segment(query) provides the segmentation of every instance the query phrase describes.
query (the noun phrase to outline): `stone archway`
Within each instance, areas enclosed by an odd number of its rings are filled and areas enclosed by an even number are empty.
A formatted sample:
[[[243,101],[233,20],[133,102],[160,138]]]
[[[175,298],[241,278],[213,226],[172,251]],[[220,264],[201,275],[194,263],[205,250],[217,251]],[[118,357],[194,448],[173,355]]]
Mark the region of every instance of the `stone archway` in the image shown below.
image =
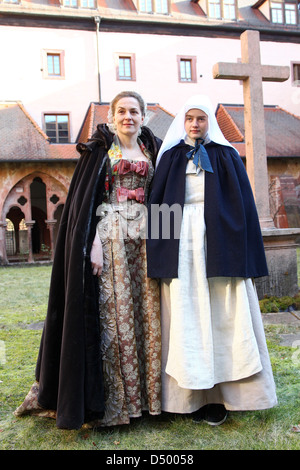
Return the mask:
[[[28,239],[27,228],[25,224],[24,214],[20,208],[16,206],[12,206],[6,216],[6,224],[7,222],[5,242],[6,246],[6,253],[10,260],[17,259],[26,259],[26,253],[28,253]]]
[[[27,231],[27,235],[28,255],[25,261],[32,262],[48,259],[52,260],[55,247],[56,236],[58,224],[63,206],[64,206],[67,194],[67,189],[56,179],[47,173],[37,172],[26,176],[17,183],[9,192],[5,200],[3,207],[2,216],[0,222],[0,257],[3,264],[8,264],[13,258],[7,255],[5,242],[7,225],[6,219],[11,220],[14,226],[16,240],[18,233],[18,220],[22,214]],[[14,260],[18,260],[18,256],[14,256]],[[17,249],[15,255],[19,254]],[[55,217],[59,215],[59,220]]]
[[[38,255],[41,257],[44,253],[47,258],[47,252],[50,252],[50,246],[51,242],[50,237],[49,230],[46,223],[47,217],[47,206],[46,185],[43,181],[41,177],[35,177],[30,185],[30,197],[32,220],[36,221],[32,227],[32,249],[33,255]]]

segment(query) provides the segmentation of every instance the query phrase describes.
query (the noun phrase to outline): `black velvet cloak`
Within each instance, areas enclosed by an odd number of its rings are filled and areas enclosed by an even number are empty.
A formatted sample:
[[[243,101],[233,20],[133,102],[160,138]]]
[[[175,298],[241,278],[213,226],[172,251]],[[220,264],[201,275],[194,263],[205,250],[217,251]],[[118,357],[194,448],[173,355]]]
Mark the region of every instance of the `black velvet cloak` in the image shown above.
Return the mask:
[[[213,169],[213,173],[205,172],[205,191],[204,214],[206,227],[207,249],[207,277],[227,276],[232,277],[254,278],[268,275],[263,242],[257,212],[250,183],[243,163],[237,152],[231,147],[211,142],[205,146]],[[152,191],[149,199],[148,212],[148,237],[147,242],[148,276],[154,278],[178,278],[179,237],[175,234],[174,221],[171,216],[171,236],[167,239],[163,239],[162,228],[162,221],[158,219],[157,211],[152,212],[154,205],[166,204],[170,207],[174,204],[179,204],[183,210],[185,193],[186,168],[188,160],[186,156],[191,147],[182,141],[162,155],[152,183]],[[153,229],[159,227],[159,236]]]
[[[98,219],[96,212],[98,206],[104,199],[108,157],[107,152],[114,140],[106,125],[98,125],[97,131],[87,144],[78,144],[77,149],[81,155],[74,172],[61,220],[55,251],[51,280],[47,315],[44,326],[36,369],[36,378],[39,383],[38,403],[44,408],[58,411],[56,421],[58,428],[79,429],[84,422],[104,416],[104,397],[100,343],[98,293],[98,278],[92,275],[90,253]],[[153,157],[153,165],[161,143],[148,128],[143,127],[140,138]]]

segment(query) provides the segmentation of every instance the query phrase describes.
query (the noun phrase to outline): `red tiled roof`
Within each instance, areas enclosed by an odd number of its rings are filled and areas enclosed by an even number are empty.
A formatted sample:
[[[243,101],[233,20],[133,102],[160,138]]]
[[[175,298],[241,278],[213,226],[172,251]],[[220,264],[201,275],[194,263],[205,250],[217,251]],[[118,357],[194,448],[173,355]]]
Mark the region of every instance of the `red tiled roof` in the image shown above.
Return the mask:
[[[264,110],[265,114],[266,152],[268,157],[300,157],[300,117],[296,116],[277,106],[265,106]],[[244,138],[245,134],[244,119],[244,107],[241,105],[234,105],[220,104],[217,109],[216,116],[220,127],[226,139],[230,141],[237,149],[241,156],[245,156],[245,145]]]
[[[76,149],[76,144],[72,143],[68,143],[66,144],[51,144],[49,147],[49,156],[51,160],[78,160],[79,156],[80,156]]]
[[[32,161],[66,160],[77,160],[79,156],[76,150],[76,144],[51,144],[46,135],[28,113],[20,102],[4,102],[0,104],[0,161]]]
[[[222,103],[217,110],[216,117],[219,125],[224,135],[229,142],[244,142],[244,136],[241,132],[229,113]]]

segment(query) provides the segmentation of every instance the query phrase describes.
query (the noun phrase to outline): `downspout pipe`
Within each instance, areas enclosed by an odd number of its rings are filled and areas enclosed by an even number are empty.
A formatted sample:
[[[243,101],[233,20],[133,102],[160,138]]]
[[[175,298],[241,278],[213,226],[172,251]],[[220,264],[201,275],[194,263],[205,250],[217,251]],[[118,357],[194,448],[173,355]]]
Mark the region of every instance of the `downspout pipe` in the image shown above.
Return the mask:
[[[101,102],[101,89],[100,70],[99,51],[99,31],[101,20],[102,19],[98,16],[97,15],[94,19],[96,26],[96,41],[97,61],[97,65],[98,85],[98,97],[99,105]]]

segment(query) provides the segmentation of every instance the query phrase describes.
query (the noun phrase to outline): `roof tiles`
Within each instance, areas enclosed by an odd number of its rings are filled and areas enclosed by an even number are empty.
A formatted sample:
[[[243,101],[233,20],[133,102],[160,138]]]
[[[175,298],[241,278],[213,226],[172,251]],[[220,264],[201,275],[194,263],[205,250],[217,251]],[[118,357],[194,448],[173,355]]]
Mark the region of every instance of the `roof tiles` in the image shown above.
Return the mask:
[[[40,128],[28,113],[20,102],[4,102],[0,104],[0,161],[30,161],[34,160],[38,161],[61,160],[75,160],[79,158],[74,144],[51,144],[46,134]]]
[[[264,106],[265,120],[266,148],[267,157],[300,157],[300,117],[296,116],[277,106]],[[230,141],[238,150],[241,156],[245,156],[245,145],[244,107],[240,105],[219,104],[216,114],[219,125],[226,139]]]
[[[76,150],[76,143],[60,144],[50,143],[47,136],[34,121],[19,102],[0,103],[0,161],[54,161],[77,160],[80,156]],[[268,157],[300,157],[300,117],[294,115],[277,106],[265,106],[265,124],[267,153]],[[219,104],[216,114],[219,125],[224,135],[237,149],[241,156],[245,156],[245,148],[244,107],[240,105]],[[76,141],[86,142],[96,130],[97,124],[107,122],[108,104],[91,103],[89,107],[80,132]],[[147,106],[147,114],[148,120],[147,124],[155,135],[163,139],[172,121],[175,117],[157,104],[152,104]]]
[[[76,141],[86,142],[96,130],[97,124],[102,124],[107,122],[107,117],[109,109],[109,104],[105,104],[91,103],[86,115],[86,117],[78,137]],[[170,125],[174,118],[174,116],[159,105],[157,104],[147,105],[147,120],[146,124],[158,138],[163,139]]]

